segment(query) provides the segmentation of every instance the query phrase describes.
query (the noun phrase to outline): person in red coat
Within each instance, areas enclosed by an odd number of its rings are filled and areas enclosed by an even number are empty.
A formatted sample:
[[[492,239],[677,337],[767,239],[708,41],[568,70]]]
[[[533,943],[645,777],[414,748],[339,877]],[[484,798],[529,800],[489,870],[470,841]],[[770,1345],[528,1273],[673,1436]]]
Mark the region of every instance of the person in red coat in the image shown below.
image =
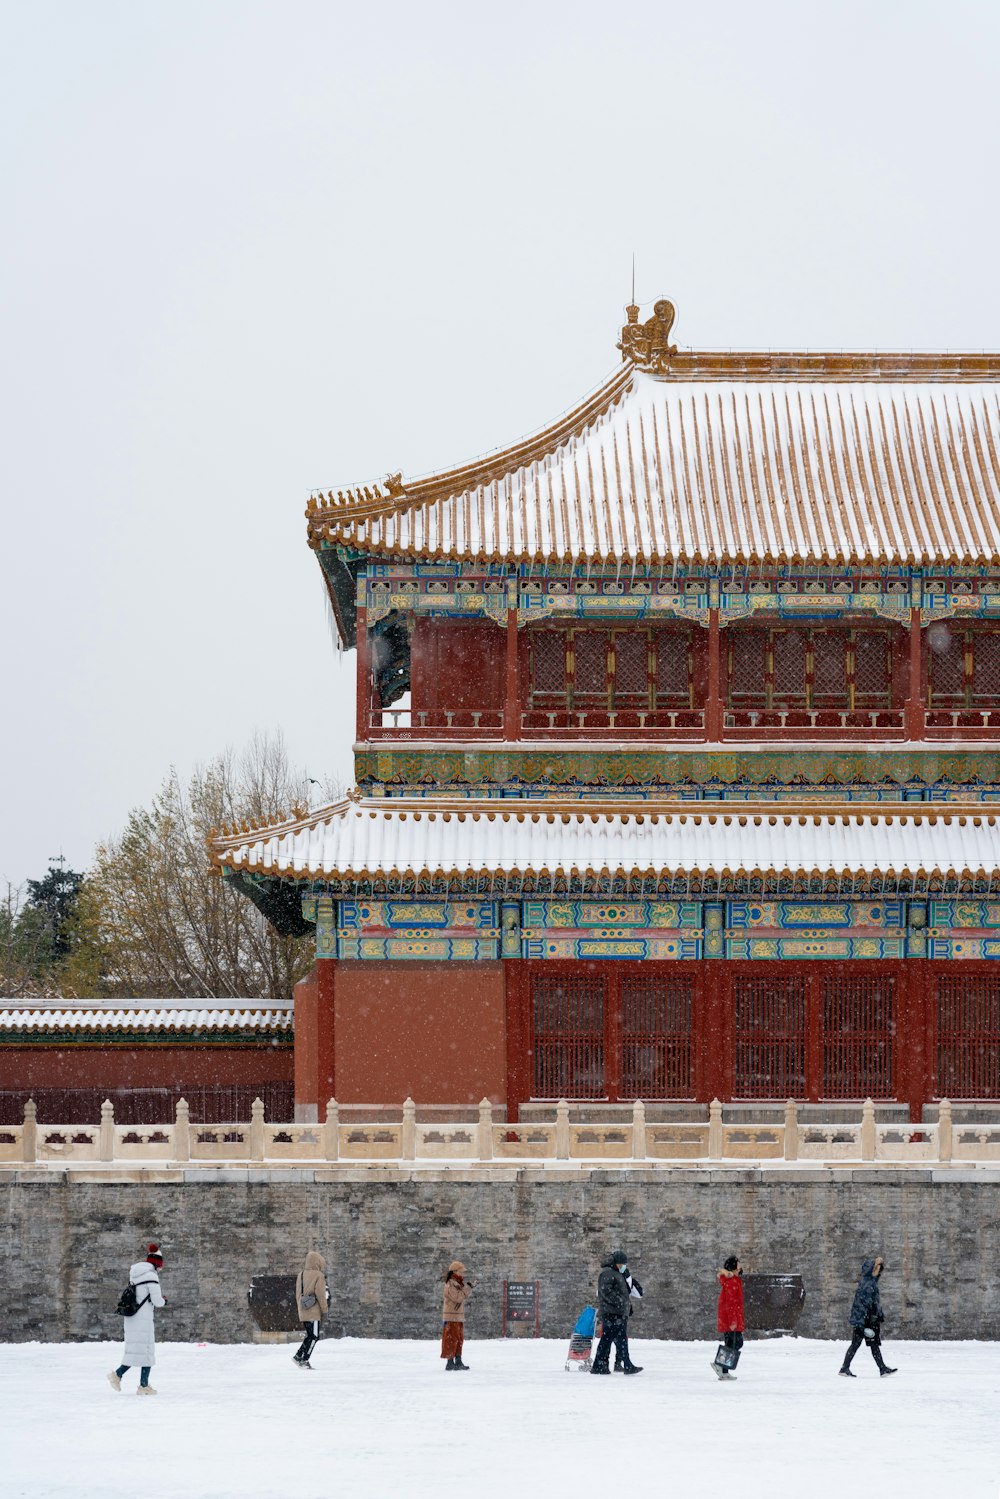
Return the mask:
[[[737,1256],[731,1256],[726,1259],[723,1269],[717,1274],[720,1287],[717,1318],[717,1327],[725,1347],[735,1352],[737,1360],[744,1341],[743,1334],[745,1330],[742,1267]],[[720,1379],[736,1378],[731,1372],[713,1360],[711,1367]]]

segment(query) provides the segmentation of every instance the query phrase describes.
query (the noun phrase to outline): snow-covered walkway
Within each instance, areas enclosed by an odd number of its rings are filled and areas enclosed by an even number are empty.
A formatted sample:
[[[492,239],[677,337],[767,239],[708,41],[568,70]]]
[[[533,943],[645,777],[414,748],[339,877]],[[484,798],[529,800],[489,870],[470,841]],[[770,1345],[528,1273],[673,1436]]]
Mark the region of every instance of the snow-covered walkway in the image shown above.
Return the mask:
[[[890,1499],[996,1499],[1000,1490],[1000,1344],[887,1342],[886,1353],[900,1373],[880,1381],[867,1351],[859,1350],[853,1382],[836,1377],[843,1345],[791,1339],[747,1345],[736,1384],[720,1385],[708,1367],[715,1345],[635,1340],[642,1376],[601,1378],[564,1372],[565,1342],[475,1342],[465,1348],[471,1373],[445,1374],[434,1343],[349,1340],[320,1343],[311,1373],[296,1370],[285,1347],[162,1344],[153,1377],[159,1396],[137,1400],[134,1373],[126,1376],[127,1393],[116,1395],[105,1381],[121,1345],[0,1345],[0,1493],[5,1496],[169,1499],[323,1499],[353,1494],[370,1499],[527,1499],[606,1493],[687,1498],[731,1492],[745,1499],[841,1499],[854,1491]]]

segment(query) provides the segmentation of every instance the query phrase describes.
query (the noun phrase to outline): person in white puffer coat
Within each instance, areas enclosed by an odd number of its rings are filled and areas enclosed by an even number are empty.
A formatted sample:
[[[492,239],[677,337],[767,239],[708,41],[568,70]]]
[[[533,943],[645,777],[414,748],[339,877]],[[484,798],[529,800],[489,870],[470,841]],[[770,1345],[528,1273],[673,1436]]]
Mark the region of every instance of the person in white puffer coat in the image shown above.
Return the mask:
[[[123,1361],[117,1369],[109,1373],[107,1377],[115,1391],[121,1391],[121,1378],[132,1367],[140,1367],[140,1382],[136,1393],[142,1395],[153,1395],[158,1392],[149,1384],[150,1369],[155,1363],[155,1343],[154,1308],[165,1306],[166,1300],[162,1293],[158,1272],[163,1267],[163,1259],[157,1244],[153,1243],[148,1246],[147,1258],[130,1266],[129,1281],[136,1289],[138,1309],[133,1315],[124,1317],[124,1340]]]

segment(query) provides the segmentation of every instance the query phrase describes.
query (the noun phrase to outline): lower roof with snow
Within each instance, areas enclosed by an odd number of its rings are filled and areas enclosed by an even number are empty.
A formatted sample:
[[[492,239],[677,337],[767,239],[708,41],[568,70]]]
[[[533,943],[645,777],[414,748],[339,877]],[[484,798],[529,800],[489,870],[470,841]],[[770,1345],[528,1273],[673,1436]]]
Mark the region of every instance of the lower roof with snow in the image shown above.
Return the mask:
[[[83,1000],[20,998],[0,998],[0,1032],[119,1032],[199,1034],[206,1037],[219,1033],[283,1033],[291,1031],[293,1006],[290,1000],[145,999]]]
[[[989,878],[1000,873],[1000,815],[988,812],[982,803],[938,807],[855,803],[832,807],[804,803],[618,802],[478,800],[467,798],[366,798],[359,795],[274,826],[218,834],[209,842],[212,860],[225,874],[288,880],[357,883],[393,877],[457,877],[516,874],[531,877],[769,875],[904,876],[914,878]]]

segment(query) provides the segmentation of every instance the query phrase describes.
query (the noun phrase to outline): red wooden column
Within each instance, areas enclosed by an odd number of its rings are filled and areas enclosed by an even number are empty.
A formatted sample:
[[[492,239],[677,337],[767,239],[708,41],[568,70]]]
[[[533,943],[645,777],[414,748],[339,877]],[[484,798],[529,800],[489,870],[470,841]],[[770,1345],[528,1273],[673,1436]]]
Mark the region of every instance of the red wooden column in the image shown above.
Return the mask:
[[[905,710],[905,724],[907,739],[912,740],[922,740],[925,736],[925,708],[923,682],[922,637],[920,610],[915,608],[911,610],[909,645],[909,682]]]
[[[505,688],[503,730],[505,742],[514,742],[521,738],[521,714],[519,672],[519,645],[517,625],[517,610],[509,607],[507,612],[506,641]]]
[[[371,679],[367,625],[367,610],[363,605],[357,609],[356,626],[357,667],[356,686],[356,741],[360,743],[368,741],[370,731]]]
[[[705,734],[708,742],[718,742],[722,739],[723,715],[721,676],[721,637],[718,607],[709,610],[707,688],[705,710]]]

